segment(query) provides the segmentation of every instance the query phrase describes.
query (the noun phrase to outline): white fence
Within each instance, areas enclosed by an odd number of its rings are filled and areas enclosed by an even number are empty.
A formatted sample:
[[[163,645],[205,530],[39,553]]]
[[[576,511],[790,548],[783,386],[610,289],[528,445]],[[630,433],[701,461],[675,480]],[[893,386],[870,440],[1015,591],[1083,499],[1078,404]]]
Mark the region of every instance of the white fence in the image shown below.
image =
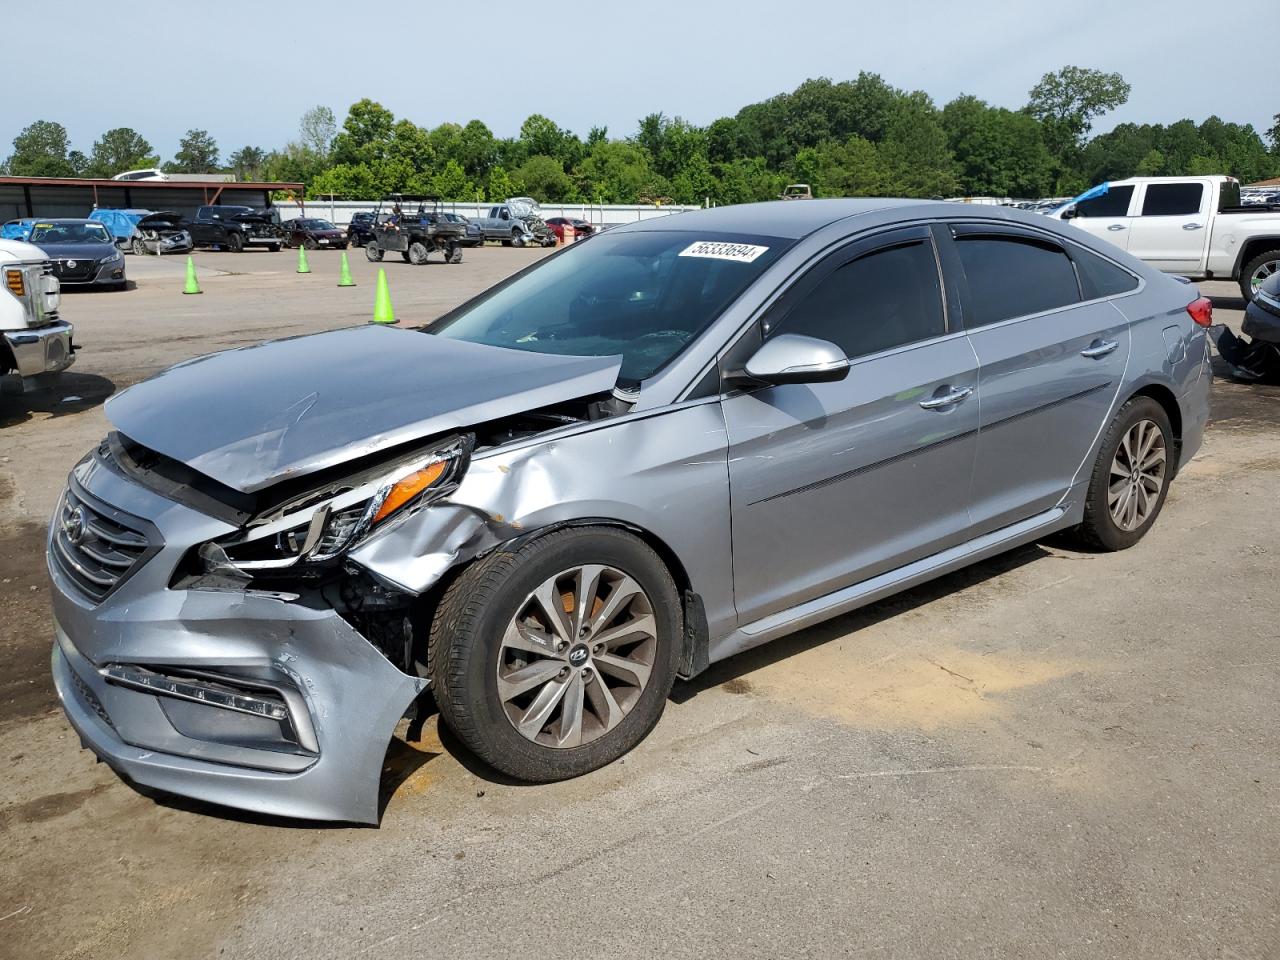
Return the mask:
[[[607,205],[542,203],[541,208],[543,217],[570,217],[583,219],[597,226],[622,224],[699,209],[699,206],[673,205]],[[379,202],[375,200],[358,201],[317,199],[305,201],[305,215],[327,218],[336,225],[345,226],[356,212],[373,210]],[[487,216],[492,203],[442,202],[443,209],[469,217]],[[303,215],[303,207],[296,202],[276,201],[272,204],[278,209],[282,221]]]

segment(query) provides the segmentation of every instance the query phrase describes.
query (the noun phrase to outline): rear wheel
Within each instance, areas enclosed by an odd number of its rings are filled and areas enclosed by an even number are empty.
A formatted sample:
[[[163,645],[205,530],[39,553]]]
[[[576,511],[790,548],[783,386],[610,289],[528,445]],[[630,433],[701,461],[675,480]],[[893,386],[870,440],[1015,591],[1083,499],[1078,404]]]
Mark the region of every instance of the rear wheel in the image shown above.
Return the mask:
[[[446,253],[446,262],[450,264],[457,264],[462,262],[462,247],[460,243],[453,242],[448,245]]]
[[[1252,301],[1257,291],[1266,280],[1280,271],[1280,249],[1272,249],[1263,252],[1249,261],[1242,269],[1240,279],[1241,296],[1247,302]]]
[[[281,248],[280,244],[276,243],[272,244],[267,244],[269,252],[278,252]]]
[[[1131,399],[1120,409],[1106,433],[1097,458],[1086,496],[1084,521],[1077,529],[1077,536],[1089,546],[1113,551],[1127,548],[1138,542],[1148,531],[1161,511],[1172,475],[1175,444],[1168,416],[1161,405],[1149,397],[1140,396]]]
[[[384,252],[379,246],[371,242],[365,248],[366,258],[371,262],[381,262],[383,258]]]
[[[409,246],[406,256],[407,260],[415,265],[422,265],[427,263],[429,254],[428,248],[422,243],[418,241],[413,241]]]
[[[513,550],[499,549],[469,567],[446,591],[431,626],[428,654],[429,671],[442,718],[469,748],[494,768],[524,781],[545,782],[581,775],[613,761],[634,747],[658,722],[675,677],[681,633],[680,597],[669,573],[653,550],[629,533],[609,528],[576,528],[556,531]]]

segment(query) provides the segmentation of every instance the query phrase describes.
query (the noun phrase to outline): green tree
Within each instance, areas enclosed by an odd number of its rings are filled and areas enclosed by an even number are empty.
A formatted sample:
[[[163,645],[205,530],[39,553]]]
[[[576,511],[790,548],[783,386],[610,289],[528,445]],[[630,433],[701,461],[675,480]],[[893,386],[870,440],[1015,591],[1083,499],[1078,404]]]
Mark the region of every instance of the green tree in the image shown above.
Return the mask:
[[[656,189],[660,196],[669,191],[665,184],[659,182],[652,169],[647,152],[634,143],[622,141],[599,142],[575,170],[581,194],[599,203],[636,203],[639,196]]]
[[[529,195],[542,202],[571,201],[576,200],[578,196],[574,182],[566,173],[560,161],[555,157],[539,154],[531,157],[515,171],[515,177]]]
[[[853,135],[843,142],[829,141],[816,149],[816,172],[811,183],[820,196],[831,197],[860,196],[882,196],[893,191],[882,167],[876,144],[859,135]]]
[[[318,105],[306,111],[300,119],[299,130],[300,142],[318,157],[328,159],[337,132],[336,119],[332,110],[328,106]]]
[[[1158,176],[1163,173],[1165,166],[1165,157],[1158,149],[1151,148],[1144,156],[1135,169],[1134,173],[1138,176]]]
[[[87,175],[95,177],[108,178],[126,170],[153,167],[159,164],[159,158],[153,154],[153,147],[139,134],[129,126],[107,130],[93,145],[87,166]]]
[[[947,136],[948,147],[956,160],[959,190],[967,195],[986,195],[1024,197],[1041,197],[1052,188],[1053,161],[1044,143],[1039,122],[1028,115],[989,105],[975,97],[961,95],[943,108],[940,119]]]
[[[1053,73],[1046,73],[1030,92],[1026,111],[1042,123],[1046,145],[1062,165],[1068,164],[1079,153],[1095,119],[1127,102],[1131,87],[1119,73],[1109,73],[1089,68],[1066,66]]]
[[[877,145],[878,161],[895,195],[909,197],[948,196],[957,190],[955,163],[947,144],[947,135],[939,120],[937,112],[925,94],[916,93],[904,98],[896,109],[896,117],[888,127],[883,141]]]
[[[344,122],[342,131],[335,136],[332,147],[332,158],[335,163],[351,165],[384,159],[389,147],[395,119],[391,111],[371,99],[365,98],[352,105]]]
[[[441,171],[432,178],[430,193],[449,201],[469,201],[475,199],[476,191],[475,185],[468,179],[462,166],[457,160],[449,159]]]
[[[486,191],[487,199],[491,202],[497,203],[516,195],[518,192],[514,183],[505,168],[501,166],[496,166],[491,169],[488,177]]]
[[[266,159],[266,154],[262,149],[252,146],[245,146],[232,153],[228,160],[228,165],[239,181],[255,181],[260,179]]]
[[[744,203],[776,199],[784,184],[783,177],[771,169],[763,157],[751,157],[715,164],[713,169],[717,176],[719,185],[715,199],[722,204]]]
[[[66,129],[58,122],[38,120],[22,130],[13,140],[13,152],[4,164],[11,176],[67,177],[77,175],[73,159],[69,157],[69,141]]]
[[[208,174],[217,172],[219,168],[219,150],[215,140],[207,131],[199,129],[189,129],[179,142],[179,147],[172,162],[165,165],[166,171],[199,174]]]

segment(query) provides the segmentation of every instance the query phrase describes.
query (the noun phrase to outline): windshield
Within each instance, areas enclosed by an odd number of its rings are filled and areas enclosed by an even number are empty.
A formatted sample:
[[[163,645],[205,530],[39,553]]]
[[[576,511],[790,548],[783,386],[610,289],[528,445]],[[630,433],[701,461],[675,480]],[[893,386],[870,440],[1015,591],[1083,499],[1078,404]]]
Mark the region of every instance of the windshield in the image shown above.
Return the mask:
[[[112,236],[103,225],[97,223],[69,224],[37,223],[32,231],[31,242],[48,244],[69,243],[89,243],[93,242],[112,243]]]
[[[736,299],[793,241],[761,236],[649,231],[600,235],[568,249],[442,318],[429,332],[441,336],[502,347],[554,354],[624,357],[618,383],[631,388],[663,368]]]
[[[313,230],[332,230],[336,229],[330,221],[319,219],[308,219],[299,221],[299,225],[304,229]]]

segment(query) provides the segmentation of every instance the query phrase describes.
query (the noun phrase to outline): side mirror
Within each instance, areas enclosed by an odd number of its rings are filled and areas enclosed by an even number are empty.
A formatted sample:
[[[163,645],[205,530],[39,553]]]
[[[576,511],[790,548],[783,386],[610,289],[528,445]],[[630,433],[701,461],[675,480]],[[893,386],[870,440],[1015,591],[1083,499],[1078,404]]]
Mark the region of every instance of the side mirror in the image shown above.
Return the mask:
[[[1065,208],[1060,215],[1060,219],[1065,220],[1075,219],[1078,215],[1078,209],[1074,204]]]
[[[833,382],[843,380],[848,374],[850,361],[838,346],[828,341],[797,334],[783,334],[766,341],[748,361],[744,369],[746,377],[758,382],[773,385]]]

